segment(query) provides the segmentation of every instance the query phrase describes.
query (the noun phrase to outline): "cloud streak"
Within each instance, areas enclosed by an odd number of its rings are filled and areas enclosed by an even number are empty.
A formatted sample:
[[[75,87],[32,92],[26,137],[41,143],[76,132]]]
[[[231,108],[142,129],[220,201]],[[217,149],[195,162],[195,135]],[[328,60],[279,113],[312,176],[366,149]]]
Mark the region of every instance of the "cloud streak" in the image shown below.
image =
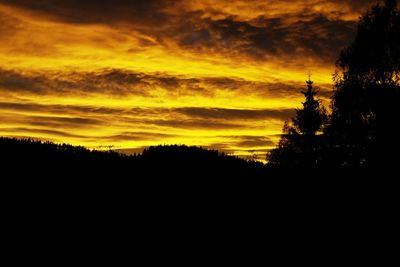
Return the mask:
[[[78,96],[87,95],[102,95],[114,97],[133,96],[140,96],[150,98],[156,98],[161,93],[170,97],[197,96],[214,97],[220,92],[224,93],[253,95],[270,98],[277,97],[285,97],[290,98],[296,93],[302,92],[303,84],[298,84],[294,82],[285,84],[281,82],[258,82],[241,79],[225,77],[212,78],[208,77],[198,77],[192,78],[181,75],[172,75],[164,73],[152,73],[134,72],[121,69],[102,69],[95,72],[81,72],[67,71],[61,72],[41,71],[31,72],[0,69],[0,91],[19,94],[38,95]],[[331,85],[324,85],[328,87]]]

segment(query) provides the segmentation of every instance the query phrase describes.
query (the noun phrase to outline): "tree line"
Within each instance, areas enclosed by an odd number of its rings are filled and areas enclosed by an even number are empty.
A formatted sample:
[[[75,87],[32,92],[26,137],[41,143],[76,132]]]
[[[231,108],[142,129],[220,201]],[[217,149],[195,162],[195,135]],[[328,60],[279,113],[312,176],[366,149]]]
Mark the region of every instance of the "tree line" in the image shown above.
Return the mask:
[[[262,177],[265,173],[265,167],[263,163],[255,161],[251,161],[228,155],[219,151],[181,145],[155,146],[144,149],[143,153],[128,155],[119,153],[115,151],[106,151],[90,150],[84,147],[74,146],[66,144],[58,144],[30,139],[21,139],[0,137],[0,169],[15,173],[23,172],[48,174],[54,172],[55,175],[62,175],[66,173],[73,175],[85,173],[91,176],[95,175],[100,176],[107,172],[112,176],[125,173],[133,173],[139,177],[160,175],[162,177],[169,175],[173,177],[184,177],[220,175],[222,177]]]

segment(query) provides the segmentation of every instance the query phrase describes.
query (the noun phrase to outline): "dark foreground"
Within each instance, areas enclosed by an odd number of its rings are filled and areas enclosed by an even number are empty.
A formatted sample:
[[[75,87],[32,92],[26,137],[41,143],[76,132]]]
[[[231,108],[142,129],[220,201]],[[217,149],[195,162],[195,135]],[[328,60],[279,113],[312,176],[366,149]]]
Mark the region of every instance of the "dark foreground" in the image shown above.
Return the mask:
[[[379,210],[391,203],[396,203],[393,198],[397,197],[398,186],[394,184],[397,173],[380,173],[376,175],[370,170],[296,170],[272,169],[258,162],[251,162],[200,148],[180,146],[152,147],[142,154],[133,156],[125,156],[117,153],[90,151],[84,148],[31,141],[0,138],[0,182],[6,205],[12,212],[20,214],[37,214],[37,210],[44,209],[47,217],[55,212],[76,214],[83,217],[90,216],[94,212],[100,214],[110,213],[109,218],[117,218],[122,214],[150,218],[156,214],[160,217],[152,223],[160,222],[169,216],[179,218],[193,212],[196,221],[201,213],[216,218],[230,214],[239,215],[231,220],[251,220],[268,224],[272,219],[283,218],[284,228],[291,229],[290,224],[298,224],[298,218],[309,212],[310,216],[319,216],[320,212],[326,212],[329,218],[332,213],[348,210],[349,215],[357,214],[362,206]],[[264,223],[265,215],[268,219]]]

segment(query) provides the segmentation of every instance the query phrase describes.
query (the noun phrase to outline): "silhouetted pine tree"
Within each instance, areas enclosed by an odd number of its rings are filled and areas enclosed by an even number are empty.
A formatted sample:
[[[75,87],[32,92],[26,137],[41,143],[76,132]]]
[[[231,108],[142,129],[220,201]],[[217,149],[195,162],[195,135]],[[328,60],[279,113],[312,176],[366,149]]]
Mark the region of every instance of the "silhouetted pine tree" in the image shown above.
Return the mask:
[[[355,40],[349,47],[343,50],[337,63],[337,69],[335,79],[335,92],[332,104],[332,120],[326,132],[330,155],[327,161],[330,165],[336,167],[341,166],[362,167],[393,164],[397,157],[400,147],[398,133],[396,129],[400,118],[400,91],[399,87],[400,77],[400,13],[395,0],[386,0],[384,5],[377,5],[360,19]]]
[[[315,99],[316,91],[313,86],[313,83],[310,78],[307,82],[307,90],[303,93],[306,100],[303,104],[303,108],[296,110],[296,117],[292,119],[291,123],[287,122],[283,128],[284,133],[277,148],[272,151],[268,156],[269,166],[276,167],[303,168],[314,168],[319,166],[320,156],[321,137],[319,134],[327,121],[327,117],[326,112],[320,101]]]

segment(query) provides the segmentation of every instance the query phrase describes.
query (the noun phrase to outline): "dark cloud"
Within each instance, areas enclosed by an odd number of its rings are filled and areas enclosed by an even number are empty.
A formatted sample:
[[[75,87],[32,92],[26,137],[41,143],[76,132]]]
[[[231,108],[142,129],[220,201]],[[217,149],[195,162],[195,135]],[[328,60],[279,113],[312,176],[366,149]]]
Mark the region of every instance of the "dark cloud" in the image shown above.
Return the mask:
[[[246,55],[256,60],[265,60],[272,56],[277,56],[289,58],[293,55],[302,56],[309,56],[327,62],[334,62],[342,48],[349,44],[354,35],[357,21],[342,20],[340,16],[332,17],[325,13],[316,13],[307,10],[307,4],[304,9],[300,8],[298,13],[288,22],[287,17],[274,17],[260,16],[254,19],[246,20],[225,13],[224,19],[216,19],[212,17],[208,17],[200,11],[182,16],[175,30],[171,29],[169,37],[177,39],[178,44],[187,49],[194,49],[199,52],[211,49],[214,53],[237,55]],[[350,5],[355,10],[360,11],[374,1],[335,1],[345,5]]]
[[[108,136],[102,139],[108,142],[111,141],[152,141],[169,138],[173,138],[180,137],[177,135],[167,134],[163,133],[147,132],[123,132],[121,133],[116,135]]]
[[[51,18],[72,23],[111,23],[126,22],[156,26],[166,22],[168,17],[163,10],[174,2],[173,0],[111,0],[59,0],[37,0],[33,1],[29,0],[0,0],[1,3],[26,9],[43,14]]]
[[[288,24],[285,18],[268,18],[262,16],[251,21],[240,21],[235,16],[217,20],[211,18],[193,17],[181,25],[176,31],[171,33],[177,36],[179,44],[183,47],[189,49],[195,49],[201,52],[205,47],[211,49],[217,53],[233,53],[246,55],[258,60],[262,60],[269,56],[274,55],[287,56],[295,54],[301,54],[311,56],[317,56],[327,60],[332,60],[336,58],[341,48],[348,44],[354,34],[356,23],[351,21],[332,20],[321,14],[309,14],[311,15],[301,17],[294,23]]]
[[[30,75],[24,75],[23,73],[19,73],[15,71],[10,70],[6,70],[0,69],[0,90],[2,89],[20,92],[42,93],[45,89],[48,79],[41,75],[32,76]]]
[[[243,135],[239,136],[220,136],[227,140],[226,144],[218,144],[220,145],[214,144],[214,147],[219,147],[219,149],[222,149],[226,151],[230,147],[235,147],[235,148],[239,147],[245,150],[249,148],[260,147],[270,147],[275,146],[275,142],[268,136],[256,136],[246,135]]]
[[[65,117],[50,115],[46,116],[42,116],[26,114],[14,113],[8,113],[0,112],[0,120],[3,125],[19,125],[37,127],[49,129],[65,129],[72,130],[92,128],[95,127],[102,126],[107,123],[103,120],[86,117],[82,113],[82,117]]]
[[[181,11],[185,9],[179,9],[179,6],[184,6],[186,0],[115,0],[111,1],[107,0],[37,0],[0,0],[0,3],[18,7],[50,16],[56,19],[68,22],[77,23],[110,23],[119,22],[142,23],[143,22],[160,26],[162,23],[166,23],[171,15],[176,13],[170,11],[174,9]],[[344,0],[326,0],[324,1],[350,7],[357,11],[363,11],[367,6],[380,1],[374,0],[356,0],[352,1]],[[229,3],[233,5],[240,3],[252,7],[250,6],[258,7],[254,3],[259,1],[249,0],[244,1],[240,0],[234,0]],[[210,5],[208,12],[216,14],[223,14],[222,10],[214,9]],[[305,4],[303,8],[299,7],[299,12],[306,12],[309,6]],[[296,5],[299,1],[294,1],[290,4]],[[274,0],[270,2],[278,2]],[[180,15],[186,15],[185,13]]]
[[[186,115],[190,117],[209,119],[239,120],[258,119],[271,119],[286,120],[294,115],[294,109],[283,109],[275,110],[273,109],[255,110],[229,109],[215,108],[181,108],[175,110],[182,114]]]
[[[353,1],[347,0],[328,0],[328,2],[336,3],[349,6],[353,8],[353,10],[360,12],[364,11],[365,9],[373,4],[375,4],[383,1],[378,0],[351,0]]]
[[[0,69],[0,90],[5,90],[14,92],[38,94],[91,94],[95,93],[100,94],[121,95],[135,95],[148,96],[151,94],[151,90],[157,87],[161,87],[167,89],[172,89],[179,84],[178,78],[161,75],[154,75],[141,73],[137,73],[120,70],[104,70],[96,72],[42,72],[26,73],[13,70],[8,70]]]
[[[235,91],[241,91],[247,95],[252,94],[264,97],[283,97],[288,98],[293,97],[298,98],[305,84],[296,84],[289,82],[285,83],[279,82],[256,82],[224,77],[214,78],[188,78],[168,75],[164,73],[156,73],[150,74],[127,71],[118,69],[100,70],[96,72],[21,72],[14,70],[5,70],[0,68],[0,91],[9,91],[15,93],[20,93],[44,95],[81,95],[100,94],[114,96],[121,96],[134,95],[148,97],[157,96],[158,90],[165,90],[170,96],[202,95],[212,97],[218,90]]]
[[[64,128],[70,128],[74,129],[83,127],[98,126],[106,124],[104,123],[106,122],[96,119],[76,117],[72,117],[38,116],[30,116],[26,118],[26,123],[30,125],[37,126],[53,127]]]
[[[306,3],[299,7],[298,14],[292,15],[292,21],[288,22],[284,16],[279,18],[263,16],[253,19],[241,19],[236,16],[225,13],[221,10],[214,10],[210,13],[219,13],[222,19],[216,19],[209,14],[211,10],[188,10],[184,9],[185,1],[177,0],[116,0],[112,1],[90,0],[55,0],[0,0],[0,3],[15,6],[39,13],[47,17],[70,23],[114,24],[119,23],[153,37],[160,45],[172,40],[182,47],[202,52],[210,52],[234,55],[245,55],[255,59],[262,60],[274,55],[291,55],[301,53],[310,56],[314,56],[330,62],[336,58],[341,48],[349,43],[354,34],[356,21],[342,20],[339,15],[335,18],[328,17],[327,13],[314,13]],[[324,1],[350,7],[356,12],[360,12],[376,1],[370,0],[354,1],[326,0]],[[143,46],[153,45],[153,41],[141,38]],[[247,5],[253,5],[252,1],[247,1]]]
[[[246,125],[235,122],[222,122],[214,120],[214,121],[210,120],[192,119],[188,119],[184,120],[180,119],[174,120],[149,120],[141,121],[147,124],[151,124],[159,126],[175,128],[186,129],[212,129],[216,130],[231,129],[238,129],[248,127]]]
[[[357,21],[342,20],[340,14],[331,17],[329,13],[315,13],[304,4],[304,8],[299,7],[298,13],[291,16],[290,23],[285,16],[277,17],[260,16],[256,18],[245,20],[233,15],[223,14],[221,19],[216,19],[200,11],[183,14],[179,17],[179,22],[175,22],[167,32],[157,33],[158,37],[174,39],[182,47],[188,49],[194,49],[198,52],[206,52],[210,50],[215,53],[235,55],[246,55],[257,60],[264,60],[272,56],[287,56],[288,58],[292,55],[309,56],[330,62],[334,61],[343,47],[349,44],[354,35]],[[348,5],[358,12],[362,11],[374,1],[329,1],[339,3],[344,6]]]
[[[20,128],[0,128],[1,133],[2,132],[9,132],[26,134],[27,133],[42,134],[49,135],[66,138],[72,138],[83,139],[87,138],[87,136],[72,134],[65,131],[57,130],[42,129],[32,128],[18,127]]]
[[[121,132],[120,134],[108,136],[101,136],[83,135],[73,134],[64,130],[52,130],[45,128],[36,128],[18,127],[13,128],[0,128],[0,131],[5,132],[11,132],[15,134],[42,134],[65,138],[74,138],[86,140],[88,141],[93,140],[104,142],[133,141],[150,141],[161,140],[167,138],[178,137],[175,135],[163,134],[159,133],[149,132]]]
[[[54,114],[75,114],[79,113],[88,114],[107,114],[111,115],[116,114],[120,114],[124,112],[123,110],[119,109],[103,107],[80,106],[76,105],[45,105],[34,103],[24,103],[4,102],[0,102],[0,109],[7,110],[35,112],[40,112]]]
[[[240,136],[239,139],[239,141],[235,144],[239,147],[245,148],[258,147],[270,147],[275,145],[275,141],[274,143],[269,137],[263,136]]]

